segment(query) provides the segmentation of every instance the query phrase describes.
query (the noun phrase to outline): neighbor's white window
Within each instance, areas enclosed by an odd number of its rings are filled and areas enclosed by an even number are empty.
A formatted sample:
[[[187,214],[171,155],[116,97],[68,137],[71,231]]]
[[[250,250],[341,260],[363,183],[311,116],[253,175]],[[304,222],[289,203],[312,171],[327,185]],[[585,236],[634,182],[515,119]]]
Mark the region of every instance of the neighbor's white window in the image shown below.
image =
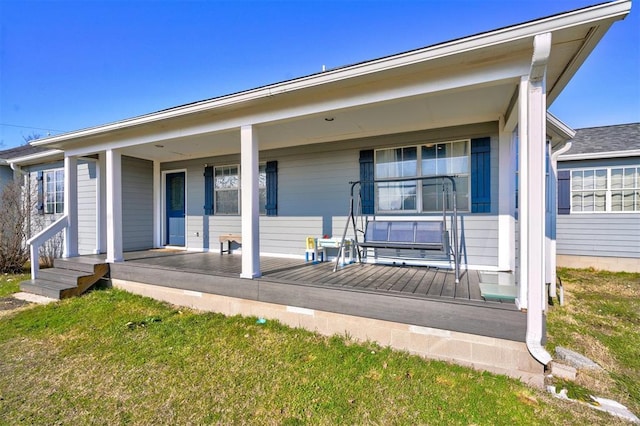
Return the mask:
[[[626,167],[598,168],[574,170],[571,173],[571,212],[625,212],[640,211],[640,167]]]
[[[44,212],[47,214],[55,214],[64,212],[64,170],[60,169],[43,172],[44,188]]]
[[[214,184],[215,208],[216,214],[227,214],[232,215],[240,213],[240,169],[238,165],[228,165],[215,167],[214,174]],[[259,198],[259,210],[260,214],[266,214],[266,164],[259,164],[258,184]]]
[[[378,212],[433,212],[442,210],[443,199],[442,180],[413,180],[398,182],[393,179],[410,177],[427,176],[456,175],[457,199],[457,209],[464,211],[469,211],[470,140],[455,141],[426,144],[404,147],[375,150],[375,180],[389,180],[389,182],[380,182],[376,184],[376,200]],[[450,185],[448,195],[445,200],[448,209],[452,208],[452,197]]]

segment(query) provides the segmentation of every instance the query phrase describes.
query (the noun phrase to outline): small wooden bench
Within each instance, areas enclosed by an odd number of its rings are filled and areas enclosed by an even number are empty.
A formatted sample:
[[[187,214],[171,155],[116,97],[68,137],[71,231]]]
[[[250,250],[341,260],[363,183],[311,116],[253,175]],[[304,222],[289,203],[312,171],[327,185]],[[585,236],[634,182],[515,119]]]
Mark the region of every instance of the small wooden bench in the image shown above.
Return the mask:
[[[404,221],[376,220],[374,221],[368,221],[364,236],[364,241],[359,243],[359,246],[366,248],[387,249],[404,249],[436,251],[447,254],[449,253],[449,237],[442,221]]]
[[[235,242],[238,244],[242,244],[242,236],[239,234],[224,234],[219,236],[220,248],[220,254],[227,253],[231,254],[231,242]],[[227,242],[227,250],[224,250],[224,243]]]

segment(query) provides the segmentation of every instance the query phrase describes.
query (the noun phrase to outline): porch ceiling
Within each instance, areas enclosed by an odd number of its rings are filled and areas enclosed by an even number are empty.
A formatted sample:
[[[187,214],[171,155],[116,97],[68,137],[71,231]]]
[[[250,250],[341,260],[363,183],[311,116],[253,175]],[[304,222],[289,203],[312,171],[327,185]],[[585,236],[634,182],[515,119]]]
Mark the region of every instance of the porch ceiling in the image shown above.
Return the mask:
[[[339,109],[270,122],[258,126],[260,150],[264,150],[359,138],[380,135],[498,120],[499,116],[505,112],[519,81],[513,79],[489,85],[476,86],[472,88],[451,90],[355,107]],[[225,131],[208,132],[157,140],[121,149],[124,155],[166,162],[240,153],[240,133],[238,127]]]

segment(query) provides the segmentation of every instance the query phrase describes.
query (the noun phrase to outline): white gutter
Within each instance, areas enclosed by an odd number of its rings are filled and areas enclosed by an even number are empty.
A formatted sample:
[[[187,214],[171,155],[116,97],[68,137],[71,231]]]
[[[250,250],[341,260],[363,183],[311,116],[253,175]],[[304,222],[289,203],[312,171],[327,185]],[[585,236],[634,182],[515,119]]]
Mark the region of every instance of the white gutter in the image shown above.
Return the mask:
[[[6,160],[10,165],[16,164],[17,165],[25,165],[33,163],[38,163],[42,162],[41,160],[51,157],[52,159],[55,157],[63,158],[63,151],[56,149],[51,149],[49,150],[40,152],[20,157],[17,157]]]
[[[635,150],[613,151],[596,153],[592,153],[572,154],[564,155],[560,158],[558,158],[558,161],[587,160],[594,159],[614,158],[625,157],[631,157],[640,156],[640,148]]]
[[[527,319],[526,344],[531,355],[538,361],[545,366],[552,361],[552,357],[545,349],[542,344],[543,334],[543,311],[544,278],[539,282],[528,282]],[[533,44],[534,49],[532,60],[529,80],[532,84],[544,86],[547,67],[551,51],[551,33],[535,36]],[[541,102],[546,111],[546,104],[544,95],[542,95]],[[543,235],[534,238],[547,238]],[[529,139],[529,144],[536,142]],[[531,127],[527,133],[532,132]],[[541,278],[545,275],[543,270]],[[534,124],[530,123],[527,125],[531,126]],[[544,131],[542,137],[546,136]],[[544,251],[541,256],[544,258]]]
[[[610,3],[606,3],[504,28],[411,51],[316,74],[212,99],[194,103],[109,124],[50,137],[32,142],[32,146],[42,146],[105,133],[116,130],[123,129],[181,116],[215,109],[270,97],[280,94],[304,89],[393,69],[445,57],[534,37],[537,35],[608,19],[623,17],[630,12],[631,0],[619,0]]]

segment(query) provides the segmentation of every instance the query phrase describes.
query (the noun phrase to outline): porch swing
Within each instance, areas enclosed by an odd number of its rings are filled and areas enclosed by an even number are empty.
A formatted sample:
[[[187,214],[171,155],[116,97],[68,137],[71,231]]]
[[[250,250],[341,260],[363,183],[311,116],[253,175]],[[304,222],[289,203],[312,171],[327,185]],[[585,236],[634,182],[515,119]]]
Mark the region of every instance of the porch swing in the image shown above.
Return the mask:
[[[444,255],[449,261],[453,261],[455,274],[455,282],[459,284],[460,276],[460,262],[458,238],[458,228],[457,193],[455,179],[455,175],[432,176],[403,178],[388,180],[365,180],[350,182],[350,192],[349,213],[340,242],[333,271],[337,271],[343,254],[347,244],[347,235],[350,225],[353,232],[353,242],[358,262],[362,263],[369,249],[375,249],[377,257],[388,258],[400,258],[399,252],[407,250],[419,250],[427,253]],[[367,184],[407,182],[419,180],[423,181],[434,180],[442,182],[442,221],[429,220],[377,219],[375,213],[371,215],[362,213],[362,192],[363,185]],[[449,192],[447,183],[451,184],[452,208],[449,212],[451,219],[452,245],[447,227],[447,203]],[[395,255],[384,255],[377,254],[382,250],[395,250]]]

